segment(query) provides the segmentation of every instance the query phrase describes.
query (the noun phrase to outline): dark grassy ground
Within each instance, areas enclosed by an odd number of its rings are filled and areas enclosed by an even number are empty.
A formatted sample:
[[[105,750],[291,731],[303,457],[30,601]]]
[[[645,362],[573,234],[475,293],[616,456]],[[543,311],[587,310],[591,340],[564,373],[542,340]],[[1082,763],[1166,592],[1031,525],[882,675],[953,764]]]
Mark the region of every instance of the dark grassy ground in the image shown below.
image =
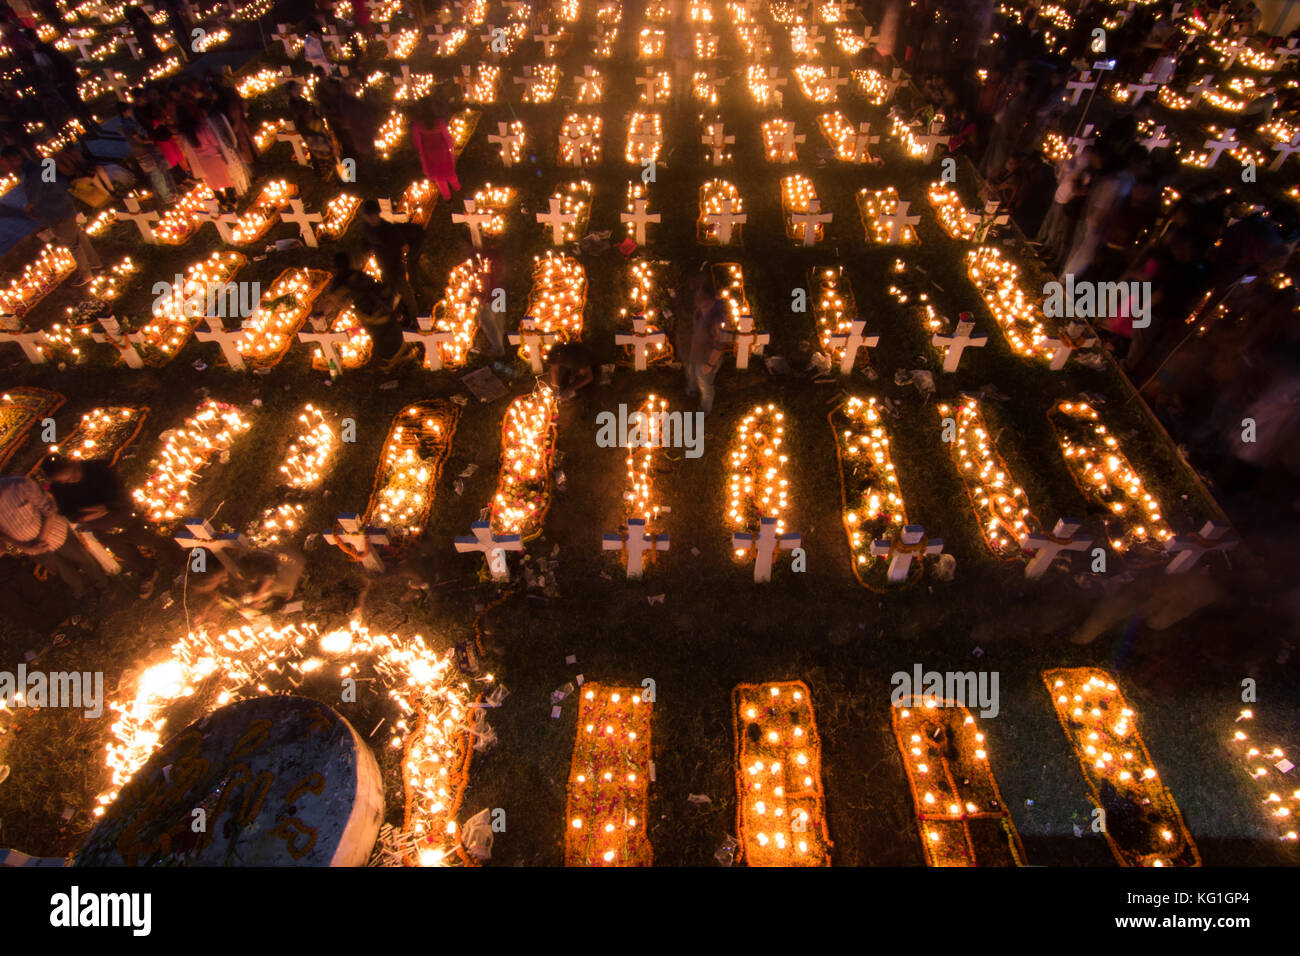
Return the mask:
[[[574,706],[552,721],[548,693],[578,674],[607,683],[657,682],[651,837],[659,864],[706,864],[735,822],[729,700],[736,682],[799,678],[809,683],[824,744],[825,787],[834,861],[842,865],[921,864],[911,799],[889,723],[890,674],[912,668],[999,671],[1003,712],[984,723],[992,765],[1033,864],[1111,864],[1100,837],[1074,838],[1071,823],[1089,818],[1085,785],[1038,675],[1043,668],[1085,663],[1116,667],[1152,754],[1209,864],[1295,862],[1274,847],[1251,783],[1227,753],[1242,676],[1260,680],[1260,717],[1278,721],[1281,742],[1295,737],[1294,665],[1277,665],[1281,611],[1259,603],[1257,578],[1229,581],[1244,593],[1172,629],[1155,633],[1135,614],[1089,646],[1068,643],[1077,622],[1104,599],[1091,579],[1082,590],[1059,572],[1034,585],[987,552],[938,432],[938,418],[913,389],[893,385],[895,368],[936,367],[920,329],[888,298],[889,266],[901,250],[865,245],[853,195],[859,187],[894,185],[922,216],[919,247],[901,251],[944,288],[932,292],[942,313],[970,310],[991,323],[963,268],[964,247],[942,235],[923,196],[938,167],[909,162],[889,143],[881,170],[828,162],[812,108],[790,87],[784,113],[809,135],[795,168],[810,175],[834,221],[824,246],[796,249],[780,225],[779,178],[791,170],[765,162],[755,110],[733,59],[718,112],[737,139],[734,163],[717,172],[738,185],[750,217],[741,249],[707,249],[694,243],[698,185],[709,176],[695,118],[667,115],[667,146],[649,197],[665,221],[651,232],[652,247],[682,278],[705,261],[739,260],[758,323],[773,333],[770,353],[795,357],[815,346],[814,317],[789,312],[790,289],[803,286],[810,264],[846,264],[862,315],[882,339],[871,358],[880,380],[855,376],[845,387],[854,394],[890,396],[902,409],[890,426],[908,516],[942,538],[957,561],[956,579],[880,596],[858,586],[849,569],[828,405],[841,387],[725,368],[701,458],[671,460],[658,480],[674,548],[637,584],[624,581],[616,558],[598,551],[598,535],[621,525],[622,451],[597,448],[592,418],[569,406],[561,412],[558,444],[567,481],[531,554],[546,556],[558,545],[557,594],[516,595],[486,617],[487,662],[513,693],[491,717],[501,742],[475,763],[462,819],[485,806],[505,808],[508,828],[496,841],[494,864],[559,865]],[[378,453],[393,416],[408,402],[460,392],[454,373],[410,373],[391,391],[371,372],[353,372],[331,387],[299,344],[266,376],[225,372],[216,347],[191,343],[173,364],[138,374],[113,366],[107,346],[68,370],[29,368],[16,353],[4,352],[4,384],[40,384],[68,395],[61,428],[99,403],[146,403],[154,409],[134,450],[118,467],[131,487],[141,483],[161,432],[182,422],[204,394],[248,406],[255,426],[194,489],[194,512],[239,529],[265,506],[298,409],[308,401],[357,420],[357,442],[342,446],[326,488],[310,506],[309,526],[323,529],[338,512],[365,508]],[[477,563],[450,547],[493,494],[504,401],[466,407],[437,491],[424,545],[409,562],[436,585],[420,598],[392,578],[373,582],[331,548],[313,550],[303,591],[307,618],[329,628],[357,615],[374,629],[423,633],[443,648],[470,635],[475,608],[497,592],[477,582]],[[989,328],[992,341],[939,381],[940,400],[991,383],[1011,398],[992,413],[1001,451],[1043,520],[1089,512],[1059,456],[1045,414],[1053,401],[1087,391],[1109,396],[1104,415],[1180,531],[1214,511],[1170,444],[1118,375],[1074,366],[1063,376],[1024,364]],[[88,806],[105,784],[101,753],[108,727],[47,711],[23,717],[4,754],[14,773],[0,789],[0,844],[47,855],[70,851],[89,828]],[[755,403],[771,401],[786,410],[793,488],[790,528],[803,531],[809,571],[755,588],[749,565],[733,562],[723,521],[725,454],[736,423]],[[521,208],[499,243],[511,329],[522,315],[532,259],[549,241],[530,216],[572,172],[553,165],[563,104],[488,106],[459,167],[467,194],[487,180],[519,187]],[[169,609],[119,592],[68,644],[40,655],[43,667],[104,669],[108,686],[123,685],[185,632],[181,589]],[[640,170],[622,163],[627,114],[636,106],[631,64],[597,63],[608,77],[603,165],[580,174],[596,186],[590,229],[620,231],[625,183]],[[6,583],[22,597],[4,625],[5,660],[45,646],[69,611],[54,590],[5,561]],[[97,244],[106,263],[129,251],[144,268],[118,314],[142,315],[152,282],[203,257],[218,241],[209,227],[179,251],[137,245],[132,226]],[[611,251],[583,258],[589,282],[584,340],[608,362],[617,358],[613,340],[625,263]],[[439,203],[423,253],[425,305],[439,297],[446,272],[470,253],[467,236]],[[597,407],[635,406],[651,390],[686,409],[677,372],[620,368]],[[396,197],[419,170],[408,141],[388,164],[360,171],[356,192]],[[504,171],[485,135],[516,115],[527,127],[535,160]],[[262,171],[291,177],[315,207],[342,188],[316,184],[279,144]],[[273,255],[238,276],[268,282],[289,264],[327,267],[333,248]],[[852,97],[839,105],[851,121],[886,126],[884,111]],[[383,711],[366,701],[340,710],[366,735]],[[32,319],[52,322],[66,301],[59,293]],[[481,466],[457,496],[451,482],[469,461]],[[639,23],[629,10],[619,48],[630,51]],[[977,183],[964,165],[957,186],[972,204]],[[541,56],[530,51],[508,61],[507,78]],[[738,56],[730,26],[719,24],[724,54]],[[31,442],[13,463],[25,470],[41,451]],[[573,50],[561,60],[570,77],[587,61]],[[519,363],[512,396],[532,386]],[[258,120],[279,108],[270,96],[257,104]],[[1150,588],[1156,578],[1140,576],[1129,589]],[[436,67],[452,73],[470,54]],[[359,248],[356,224],[342,246]],[[424,47],[412,69],[430,69]],[[279,225],[267,241],[296,231]]]

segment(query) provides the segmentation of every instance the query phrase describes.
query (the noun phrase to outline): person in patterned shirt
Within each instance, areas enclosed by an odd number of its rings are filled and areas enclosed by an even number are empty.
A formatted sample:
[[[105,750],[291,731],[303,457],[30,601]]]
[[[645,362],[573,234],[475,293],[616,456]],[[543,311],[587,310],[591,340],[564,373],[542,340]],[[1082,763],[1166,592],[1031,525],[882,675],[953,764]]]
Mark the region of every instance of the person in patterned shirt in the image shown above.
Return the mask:
[[[81,544],[68,521],[58,513],[54,499],[33,480],[24,476],[0,477],[0,544],[30,557],[43,567],[57,574],[71,590],[74,598],[79,600],[86,596],[88,584],[104,591],[109,585],[108,576]]]

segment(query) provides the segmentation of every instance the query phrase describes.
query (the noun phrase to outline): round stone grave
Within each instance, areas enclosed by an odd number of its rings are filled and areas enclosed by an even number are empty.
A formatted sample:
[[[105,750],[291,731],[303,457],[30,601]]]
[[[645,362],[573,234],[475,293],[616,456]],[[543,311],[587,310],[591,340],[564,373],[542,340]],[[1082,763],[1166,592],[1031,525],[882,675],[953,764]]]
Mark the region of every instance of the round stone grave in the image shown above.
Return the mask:
[[[292,696],[272,696],[236,702],[203,717],[174,736],[139,769],[88,836],[75,862],[84,866],[359,866],[368,860],[383,819],[383,783],[375,757],[350,724],[330,707],[309,699]]]

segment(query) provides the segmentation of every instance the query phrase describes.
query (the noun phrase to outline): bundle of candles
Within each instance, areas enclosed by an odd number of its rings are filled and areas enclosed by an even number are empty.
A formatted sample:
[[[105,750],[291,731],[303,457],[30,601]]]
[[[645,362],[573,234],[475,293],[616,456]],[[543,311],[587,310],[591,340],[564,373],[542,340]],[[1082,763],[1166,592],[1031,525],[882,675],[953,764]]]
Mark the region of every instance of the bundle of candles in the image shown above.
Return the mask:
[[[1287,776],[1295,768],[1281,747],[1258,746],[1245,731],[1239,729],[1235,731],[1229,745],[1246,772],[1266,796],[1260,801],[1277,830],[1282,841],[1294,843],[1298,840],[1296,819],[1300,812],[1300,792],[1293,778]],[[1236,724],[1256,718],[1252,709],[1243,709],[1235,720]]]
[[[777,534],[784,534],[790,482],[786,476],[786,466],[789,460],[784,448],[784,416],[774,404],[755,407],[738,425],[729,456],[727,525],[734,531],[758,535],[761,518],[775,518]],[[743,556],[744,551],[738,551],[736,556]]]
[[[647,836],[648,796],[652,759],[650,731],[653,703],[641,696],[640,687],[612,687],[590,682],[584,685],[580,699],[576,735],[567,792],[565,866],[652,866],[652,850]]]
[[[337,354],[342,369],[354,369],[361,368],[369,362],[372,353],[373,343],[368,331],[358,318],[354,306],[350,305],[341,310],[329,324],[329,332],[348,335],[346,341],[334,341],[333,346]],[[312,367],[317,370],[324,371],[329,369],[329,361],[319,345],[313,348],[311,360]]]
[[[646,22],[655,23],[666,23],[670,20],[672,13],[670,6],[662,0],[647,0],[644,9],[643,17]]]
[[[795,68],[794,73],[803,94],[808,100],[815,104],[825,104],[833,102],[837,97],[836,89],[829,81],[829,74],[825,67],[808,64],[803,64]]]
[[[0,315],[9,315],[21,318],[58,286],[76,269],[76,263],[71,253],[66,247],[46,244],[34,261],[27,263],[23,268],[22,274],[10,281],[6,287],[0,289]]]
[[[857,158],[857,143],[858,131],[840,111],[829,112],[818,115],[818,125],[829,146],[833,149],[838,161],[848,162],[870,163],[872,158],[868,147],[861,150],[861,157]]]
[[[619,33],[619,28],[616,21],[612,23],[604,22],[598,23],[592,39],[592,56],[598,59],[608,60],[613,57],[614,49]]]
[[[466,66],[467,73],[461,78],[465,102],[478,105],[490,105],[496,102],[501,72],[501,67],[492,64],[482,63],[477,67],[477,73],[470,77]]]
[[[280,118],[272,120],[265,120],[253,135],[254,145],[259,154],[266,153],[277,141],[277,136],[287,131],[291,125],[291,121],[285,118]]]
[[[250,99],[263,95],[277,88],[285,79],[280,70],[267,67],[239,80],[236,85],[236,89],[241,98]]]
[[[627,488],[624,494],[624,518],[645,520],[647,533],[658,531],[662,506],[655,495],[654,476],[665,469],[667,464],[663,449],[667,447],[672,438],[664,432],[673,427],[669,417],[667,401],[651,394],[632,417],[640,443],[628,440],[627,471]]]
[[[1124,866],[1200,866],[1200,857],[1172,796],[1160,780],[1137,727],[1137,718],[1109,672],[1089,667],[1045,670],[1042,676],[1051,695],[1060,724],[1078,758],[1094,802],[1109,814],[1122,812],[1119,805],[1142,808],[1140,813],[1131,813],[1123,826],[1110,819],[1102,830],[1117,861]],[[1110,799],[1102,797],[1102,788],[1114,790]]]
[[[263,237],[278,220],[278,213],[288,205],[289,199],[297,195],[297,186],[285,180],[280,179],[267,182],[251,206],[240,215],[232,230],[232,241],[239,245],[251,243]]]
[[[727,328],[735,329],[741,315],[752,315],[751,308],[745,294],[743,269],[739,263],[731,262],[718,262],[711,266],[711,277],[718,296],[727,306]]]
[[[94,276],[87,289],[87,293],[90,298],[103,302],[111,302],[119,298],[139,271],[138,265],[129,257],[125,257],[110,268]]]
[[[798,57],[808,59],[815,59],[821,56],[819,45],[810,38],[810,32],[808,26],[801,21],[796,21],[789,29],[791,52]]]
[[[1192,98],[1178,93],[1171,86],[1163,85],[1157,93],[1158,102],[1163,106],[1174,111],[1183,111],[1189,109],[1192,105]]]
[[[146,83],[163,79],[181,71],[183,64],[178,56],[170,55],[163,62],[153,65],[146,73],[142,82]]]
[[[874,397],[863,399],[851,396],[836,406],[830,415],[830,423],[836,438],[844,505],[843,521],[850,546],[852,568],[859,581],[865,584],[864,576],[878,560],[869,551],[873,540],[893,538],[908,522],[895,467],[891,455],[891,442],[879,405]]]
[[[452,269],[449,275],[444,296],[433,308],[434,327],[439,330],[453,333],[454,339],[439,344],[442,362],[446,365],[456,367],[466,363],[478,327],[479,317],[487,291],[490,269],[489,261],[477,255],[465,260]]]
[[[438,478],[449,451],[461,409],[453,402],[441,399],[431,399],[406,406],[395,418],[384,443],[372,494],[364,515],[363,526],[383,528],[409,542],[422,531],[432,505]]]
[[[558,90],[562,77],[562,68],[554,64],[534,65],[529,73],[529,68],[525,67],[524,88],[522,99],[523,103],[540,104],[550,103]]]
[[[210,220],[209,210],[217,197],[206,184],[199,182],[184,192],[175,205],[160,211],[161,219],[152,226],[152,233],[157,243],[165,245],[181,245],[195,234],[202,225]],[[145,199],[147,195],[137,195],[137,199]]]
[[[920,130],[907,122],[899,113],[891,111],[890,118],[890,135],[899,142],[908,157],[912,159],[925,159],[928,153],[927,147],[917,140],[916,135]]]
[[[581,114],[571,113],[564,120],[561,128],[559,140],[559,161],[561,165],[579,167],[586,165],[599,164],[601,160],[601,141],[602,117],[594,114]]]
[[[936,867],[968,867],[980,865],[1023,865],[1024,851],[989,764],[986,739],[967,708],[954,701],[928,698],[890,707],[894,733],[908,776],[927,864]],[[1002,831],[1002,839],[977,839],[972,833],[972,823],[977,830],[990,823]]]
[[[656,162],[659,158],[663,143],[663,127],[661,113],[651,113],[633,112],[629,119],[627,143],[624,157],[628,163],[642,165]]]
[[[307,404],[297,418],[298,428],[280,465],[281,485],[287,493],[285,500],[264,510],[246,529],[245,534],[252,547],[263,548],[296,543],[293,539],[302,529],[307,506],[303,503],[304,492],[314,491],[320,484],[329,468],[337,449],[337,435],[335,431],[335,416]]]
[[[202,316],[215,313],[215,308],[209,308],[209,300],[215,297],[248,261],[242,254],[232,251],[218,251],[188,268],[179,283],[173,283],[170,295],[159,296],[153,302],[151,319],[138,330],[142,338],[142,356],[149,364],[162,364],[171,359],[186,342]]]
[[[274,280],[250,318],[243,325],[244,333],[236,343],[236,348],[243,357],[259,367],[273,366],[279,361],[292,343],[312,304],[331,281],[333,276],[327,271],[301,268],[290,268],[285,270]]]
[[[506,226],[506,212],[516,205],[516,189],[508,186],[495,186],[488,182],[472,196],[476,211],[490,215],[491,218],[481,223],[480,230],[484,236],[497,236],[502,234]]]
[[[834,336],[845,336],[849,334],[853,320],[858,317],[857,308],[849,277],[842,266],[827,266],[810,269],[808,274],[810,287],[815,290],[813,309],[821,349],[828,355],[834,356],[842,352],[843,346],[835,346],[830,339]]]
[[[381,159],[388,159],[405,136],[408,123],[404,114],[401,110],[394,108],[379,126],[374,146]]]
[[[575,242],[580,237],[586,234],[591,208],[592,184],[586,181],[573,181],[560,188],[550,198],[559,202],[559,208],[562,215],[574,217],[572,222],[565,223],[562,229],[563,243]]]
[[[741,45],[746,59],[753,61],[766,61],[772,55],[772,49],[767,37],[766,31],[759,25],[738,23],[736,27],[737,38]],[[751,81],[751,91],[755,90]]]
[[[193,40],[192,49],[193,53],[204,53],[228,41],[231,36],[229,29],[223,27],[213,30],[201,31],[202,35]]]
[[[1020,284],[1018,267],[1003,257],[999,250],[990,246],[982,246],[967,253],[966,257],[968,274],[1003,333],[1012,351],[1025,358],[1042,359],[1047,357],[1051,350],[1044,343],[1048,335],[1040,306],[1031,303]]]
[[[807,686],[799,680],[766,684],[740,684],[733,690],[733,729],[736,747],[737,824],[743,859],[751,866],[830,866],[830,844],[821,779],[820,742]]]
[[[699,105],[716,106],[718,102],[718,91],[720,84],[719,80],[706,71],[696,71],[692,77],[692,97]]]
[[[1085,402],[1058,402],[1047,415],[1061,446],[1062,453],[1079,489],[1088,501],[1104,509],[1108,536],[1113,550],[1124,553],[1140,546],[1149,552],[1160,553],[1160,546],[1173,536],[1162,516],[1159,502],[1144,487],[1140,477],[1123,452],[1118,441],[1099,420],[1097,411]]]
[[[496,491],[491,506],[490,526],[493,534],[518,534],[529,539],[540,533],[551,498],[551,478],[556,430],[557,400],[554,391],[540,383],[532,393],[514,399],[507,409],[502,426],[501,463]]]
[[[650,335],[661,332],[659,306],[664,277],[665,263],[659,260],[639,258],[630,262],[624,300],[627,304],[620,308],[620,329],[626,331],[632,329],[632,318],[639,316],[646,320],[645,332]],[[647,346],[647,360],[649,364],[665,363],[671,361],[674,353],[671,343],[666,341]],[[630,358],[634,350],[633,345],[624,345],[625,352]]]
[[[421,225],[427,225],[430,220],[438,198],[436,187],[429,179],[414,180],[406,189],[396,204],[395,211],[406,216],[408,221]]]
[[[769,162],[784,163],[795,162],[797,158],[795,122],[778,118],[763,121],[761,128],[766,157]]]
[[[1054,130],[1050,130],[1045,135],[1040,147],[1046,160],[1052,163],[1059,163],[1069,160],[1073,154],[1073,149],[1062,134]]]
[[[315,233],[318,239],[335,240],[347,232],[361,204],[360,197],[347,193],[341,193],[328,201],[323,211],[323,220],[315,226]]]
[[[693,36],[693,42],[694,58],[699,61],[715,60],[718,56],[718,35],[709,33],[697,32]]]
[[[190,489],[200,476],[204,467],[228,451],[236,439],[251,427],[238,406],[207,399],[180,428],[170,431],[159,454],[150,464],[150,473],[143,486],[133,491],[133,499],[147,521],[165,526],[192,513],[190,505]]]
[[[656,27],[644,27],[638,37],[638,57],[645,60],[656,60],[663,59],[666,54],[666,37],[664,29]]]
[[[4,463],[24,441],[28,430],[63,404],[63,396],[43,389],[28,387],[17,387],[0,396],[0,466]]]
[[[743,203],[738,190],[730,181],[715,179],[706,182],[701,186],[699,199],[700,215],[697,228],[699,240],[705,243],[720,243],[722,234],[721,225],[718,221],[710,221],[713,217],[731,214],[743,214]],[[731,231],[732,241],[739,241],[742,226],[739,222],[732,224]]]
[[[453,141],[453,147],[456,157],[461,156],[471,139],[481,116],[481,111],[470,109],[465,109],[452,116],[448,124]]]
[[[600,71],[592,69],[574,79],[578,87],[577,102],[586,105],[596,104],[602,102],[604,93],[604,78]]]
[[[648,69],[646,75],[652,82],[645,84],[638,84],[641,88],[639,102],[643,104],[657,104],[665,102],[670,99],[672,91],[671,74],[663,71],[654,71]]]
[[[834,32],[835,41],[840,50],[850,57],[855,57],[867,46],[867,41],[851,27],[845,26],[836,26]]]
[[[430,95],[437,86],[438,78],[434,73],[407,74],[394,95],[394,102],[411,102],[421,100]]]
[[[806,237],[807,224],[803,222],[794,222],[792,218],[793,214],[820,211],[820,203],[811,180],[801,174],[793,174],[782,178],[781,189],[783,216],[787,236],[802,243]],[[814,242],[821,242],[824,236],[824,223],[813,223]]]
[[[469,37],[469,30],[464,26],[458,26],[445,31],[443,35],[445,39],[440,40],[435,47],[434,55],[440,57],[451,57],[459,53]]]
[[[535,257],[531,288],[525,314],[536,322],[536,328],[543,332],[559,334],[561,340],[566,341],[578,338],[582,331],[586,298],[586,276],[582,265],[573,257],[548,251],[544,256]],[[531,346],[522,343],[518,349],[523,360],[531,362]],[[543,345],[543,359],[549,354],[550,345]]]
[[[69,458],[80,460],[103,460],[114,465],[120,453],[139,433],[149,409],[144,407],[110,406],[95,408],[83,415],[73,430],[63,441],[50,445],[48,451]]]
[[[960,240],[969,240],[974,237],[976,229],[975,223],[968,218],[967,212],[957,191],[948,183],[940,181],[931,182],[926,196],[935,212],[941,227],[950,237]]]
[[[876,69],[856,69],[852,71],[852,77],[857,91],[871,104],[875,106],[883,106],[889,98],[890,88],[888,81]]]
[[[748,67],[746,73],[747,86],[754,101],[760,106],[781,106],[782,97],[776,82],[777,78],[770,74],[766,68],[756,63]]]
[[[392,49],[392,54],[394,58],[405,60],[411,57],[419,43],[422,31],[412,28],[400,31]]]
[[[899,214],[899,198],[896,190],[893,186],[880,190],[873,190],[863,188],[855,195],[867,240],[871,242],[886,244],[893,242],[896,231],[892,219]],[[911,225],[904,223],[901,227],[901,237],[898,241],[904,244],[912,244],[917,242],[916,232]]]
[[[937,406],[941,420],[951,418],[956,426],[954,439],[949,444],[951,457],[965,487],[987,545],[999,557],[1007,558],[1019,556],[1019,537],[1038,530],[1038,521],[1031,511],[1027,494],[1015,481],[989,432],[983,413],[975,399],[966,397],[956,408],[943,404]]]

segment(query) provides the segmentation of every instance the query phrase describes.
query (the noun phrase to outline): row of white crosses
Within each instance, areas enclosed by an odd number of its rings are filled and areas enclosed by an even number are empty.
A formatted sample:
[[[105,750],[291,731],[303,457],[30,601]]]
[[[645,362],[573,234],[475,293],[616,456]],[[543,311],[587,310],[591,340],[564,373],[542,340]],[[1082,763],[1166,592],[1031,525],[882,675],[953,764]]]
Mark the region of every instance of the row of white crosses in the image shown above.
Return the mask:
[[[319,247],[313,226],[323,221],[322,214],[306,212],[302,199],[295,197],[288,201],[289,210],[278,213],[281,222],[297,225],[304,244],[313,248]],[[118,210],[115,218],[135,223],[144,242],[151,244],[157,243],[151,224],[161,219],[160,213],[149,210],[143,210],[135,196],[128,195],[124,199],[125,211]],[[215,203],[209,203],[206,214],[216,227],[223,240],[227,242],[233,242],[233,227],[238,221],[238,216],[221,213]]]
[[[1022,550],[1033,552],[1033,556],[1026,566],[1025,577],[1029,579],[1042,578],[1062,552],[1087,551],[1092,548],[1094,541],[1092,537],[1077,535],[1083,523],[1076,519],[1058,519],[1051,534],[1025,534],[1018,540]],[[1224,552],[1234,549],[1241,541],[1230,530],[1228,526],[1209,520],[1198,533],[1174,536],[1166,543],[1165,550],[1171,557],[1165,568],[1166,574],[1182,574],[1191,571],[1206,554],[1217,551]]]

